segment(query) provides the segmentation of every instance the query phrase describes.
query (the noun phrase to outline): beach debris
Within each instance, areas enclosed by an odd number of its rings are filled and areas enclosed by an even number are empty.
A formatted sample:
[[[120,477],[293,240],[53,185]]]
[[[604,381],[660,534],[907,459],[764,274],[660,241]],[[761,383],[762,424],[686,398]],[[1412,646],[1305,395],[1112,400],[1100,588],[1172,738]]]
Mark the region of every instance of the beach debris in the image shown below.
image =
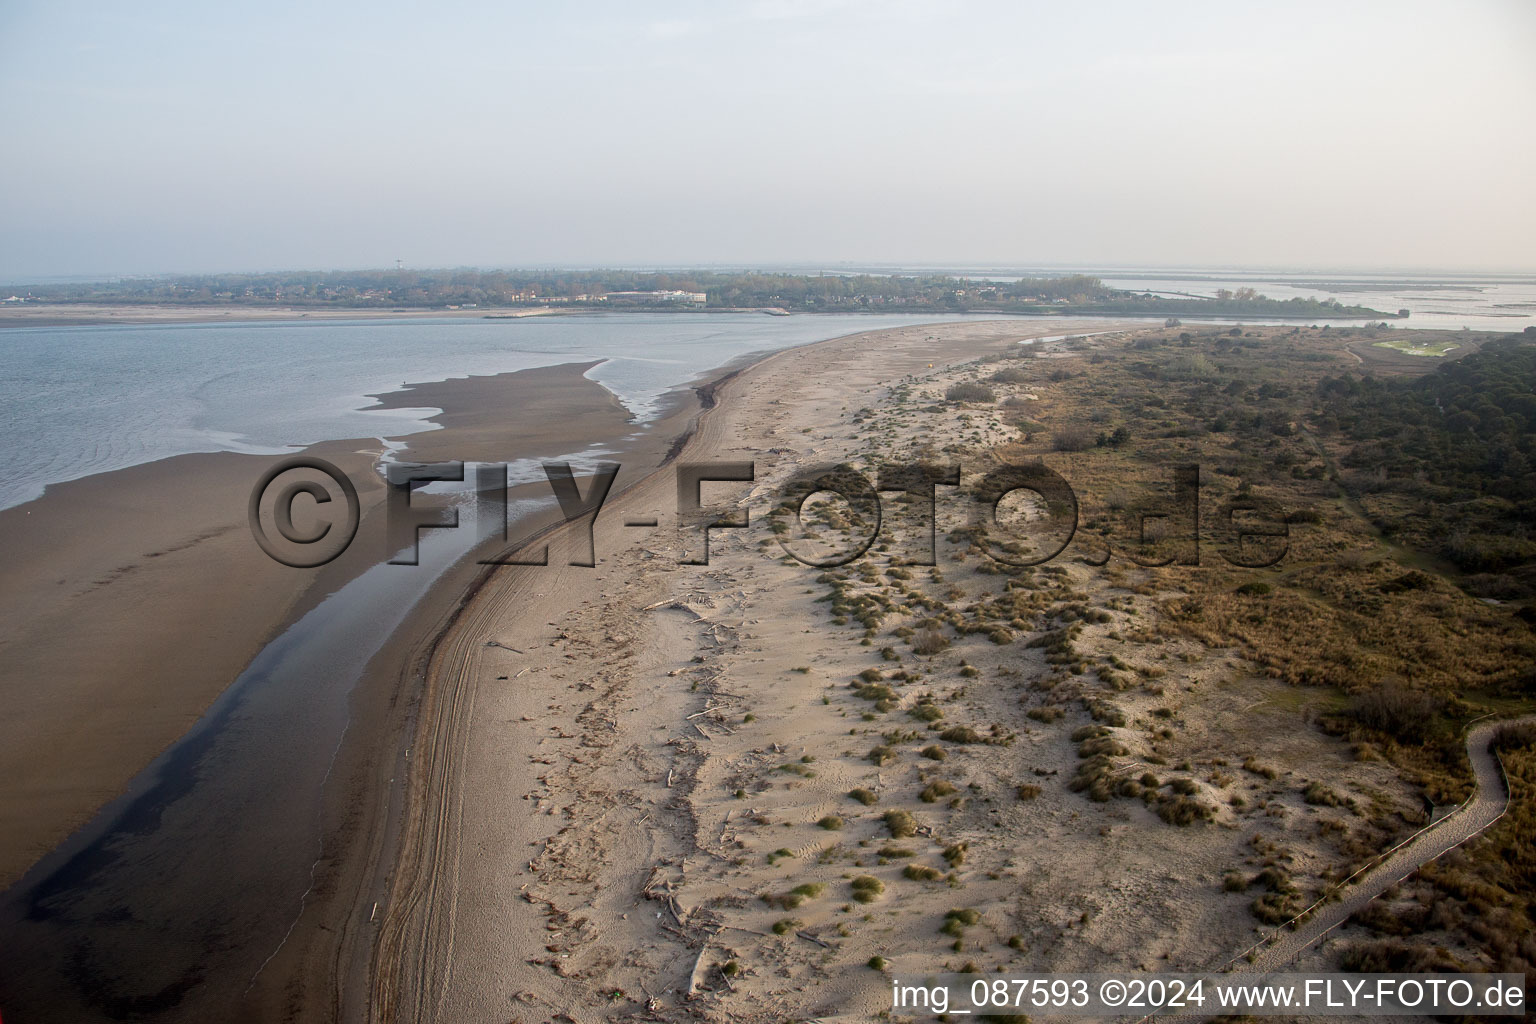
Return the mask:
[[[714,933],[709,933],[705,938],[691,972],[687,993],[688,997],[693,998],[698,992],[702,981],[701,972],[705,957],[709,950],[710,940],[714,937]]]
[[[526,654],[521,650],[496,640],[488,640],[483,646],[499,648],[518,654]]]

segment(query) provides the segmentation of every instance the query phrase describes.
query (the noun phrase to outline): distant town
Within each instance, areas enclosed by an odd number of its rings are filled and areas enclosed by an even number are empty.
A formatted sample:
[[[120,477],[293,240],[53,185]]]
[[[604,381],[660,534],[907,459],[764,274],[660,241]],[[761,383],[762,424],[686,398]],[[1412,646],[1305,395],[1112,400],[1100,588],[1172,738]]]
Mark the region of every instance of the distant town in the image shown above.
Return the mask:
[[[1407,317],[1407,310],[1387,312],[1328,299],[1271,299],[1250,288],[1217,290],[1212,297],[1176,297],[1111,288],[1095,277],[1083,275],[998,281],[935,275],[926,276],[703,272],[398,270],[293,272],[129,278],[101,282],[12,286],[4,303],[281,307],[310,309],[463,310],[565,311],[619,309],[699,312],[737,310],[776,312],[988,312],[1043,315],[1078,314],[1160,317],[1186,316],[1387,319]]]

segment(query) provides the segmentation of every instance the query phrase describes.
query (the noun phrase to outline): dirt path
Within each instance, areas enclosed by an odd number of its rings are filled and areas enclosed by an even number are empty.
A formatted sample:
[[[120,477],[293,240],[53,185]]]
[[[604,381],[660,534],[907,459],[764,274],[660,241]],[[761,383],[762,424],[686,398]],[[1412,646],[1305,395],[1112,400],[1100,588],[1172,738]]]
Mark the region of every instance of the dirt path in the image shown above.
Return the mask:
[[[1489,743],[1500,726],[1536,722],[1536,715],[1512,720],[1491,720],[1475,726],[1467,735],[1467,748],[1476,783],[1476,794],[1450,815],[1415,834],[1376,863],[1355,877],[1333,902],[1326,903],[1292,932],[1283,927],[1254,951],[1251,961],[1243,962],[1248,953],[1240,955],[1232,969],[1247,972],[1271,972],[1283,969],[1308,948],[1385,891],[1422,867],[1477,835],[1504,815],[1510,798],[1498,758],[1489,748]]]

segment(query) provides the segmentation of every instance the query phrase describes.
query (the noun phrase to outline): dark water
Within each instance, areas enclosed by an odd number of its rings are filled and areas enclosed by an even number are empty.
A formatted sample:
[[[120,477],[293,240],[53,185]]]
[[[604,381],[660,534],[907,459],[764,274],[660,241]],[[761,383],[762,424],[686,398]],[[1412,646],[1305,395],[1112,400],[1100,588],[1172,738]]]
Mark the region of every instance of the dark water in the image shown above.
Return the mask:
[[[0,1013],[7,1024],[120,1020],[218,1020],[287,940],[324,860],[326,782],[347,733],[353,692],[367,664],[441,574],[468,551],[476,535],[471,506],[462,508],[460,530],[424,532],[420,566],[376,565],[334,592],[265,647],[192,728],[132,781],[132,785],[0,897]],[[220,355],[236,344],[266,346],[265,355],[225,367],[217,388],[252,389],[252,378],[294,344],[327,353],[319,362],[331,364],[385,328],[387,363],[400,379],[442,379],[446,371],[497,372],[570,360],[572,353],[612,358],[590,372],[643,418],[656,409],[662,394],[706,369],[746,353],[897,324],[892,318],[753,318],[739,325],[723,318],[575,318],[542,324],[463,321],[368,324],[190,327],[163,353],[159,334],[126,327],[2,333],[0,346],[8,357],[5,378],[39,384],[36,392],[21,391],[46,422],[49,389],[70,388],[68,366],[95,361],[106,367],[94,384],[104,396],[91,415],[144,442],[98,455],[110,461],[183,448],[193,435],[166,426],[187,412],[182,405],[145,411],[165,382],[153,380],[156,360],[172,365],[179,350],[189,366],[168,374],[173,392],[203,388]],[[197,435],[216,448],[224,436],[273,445],[352,432],[342,395],[374,385],[354,376],[317,385],[333,398],[328,406],[307,383],[315,371],[284,367],[250,395],[220,407],[224,433]],[[70,440],[54,437],[54,450],[34,453],[41,479],[62,478]],[[299,418],[261,434],[264,401],[283,414],[315,401],[314,423]],[[141,345],[151,372],[119,372]],[[514,483],[543,473],[524,459],[510,468]],[[577,467],[608,453],[595,446],[570,457]],[[91,333],[84,353],[67,348],[80,331]],[[441,364],[437,373],[401,368],[416,361]],[[27,401],[8,406],[10,419],[25,418]],[[514,519],[532,512],[526,501],[512,506]],[[635,345],[636,332],[652,337],[653,344]]]
[[[377,565],[336,591],[266,646],[193,728],[135,779],[132,787],[13,886],[0,905],[0,1010],[8,1024],[32,1020],[185,1019],[183,1004],[211,977],[225,990],[249,981],[278,947],[301,911],[321,849],[323,787],[346,730],[351,692],[367,662],[458,551],[471,531],[424,534],[421,567]]]

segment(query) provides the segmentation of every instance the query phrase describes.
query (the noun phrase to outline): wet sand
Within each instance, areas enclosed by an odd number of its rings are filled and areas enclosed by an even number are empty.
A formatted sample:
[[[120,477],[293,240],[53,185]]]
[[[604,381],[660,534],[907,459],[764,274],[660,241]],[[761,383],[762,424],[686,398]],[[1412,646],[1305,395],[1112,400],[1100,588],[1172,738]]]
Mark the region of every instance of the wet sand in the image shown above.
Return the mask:
[[[400,848],[414,770],[428,667],[434,652],[480,594],[509,575],[583,573],[563,566],[574,552],[556,510],[548,508],[522,518],[510,548],[535,547],[550,537],[549,568],[488,566],[465,560],[444,575],[369,663],[354,694],[352,731],[341,749],[326,796],[326,857],[318,863],[314,889],[293,932],[251,989],[238,995],[243,1019],[362,1020],[368,1012],[379,931],[399,864]],[[666,411],[640,435],[627,438],[611,458],[622,465],[602,514],[605,520],[614,519],[617,503],[672,458],[695,427],[701,408],[713,403],[716,383],[736,373],[734,363],[702,378],[670,400]],[[509,500],[549,494],[547,483],[511,489]],[[432,449],[419,443],[430,435],[416,435],[410,457],[425,460]],[[505,552],[490,544],[476,553],[478,558],[498,558]]]
[[[348,991],[347,1014],[374,1021],[608,1019],[655,1000],[647,1019],[683,1019],[691,969],[710,966],[707,936],[724,920],[710,910],[692,914],[681,889],[723,857],[716,845],[737,830],[730,815],[756,805],[735,803],[709,752],[722,742],[735,750],[754,743],[739,717],[709,716],[719,701],[740,712],[739,702],[794,689],[760,667],[746,680],[721,676],[715,661],[754,634],[747,661],[785,668],[812,658],[831,641],[806,622],[805,567],[785,585],[761,586],[750,579],[775,556],[756,547],[760,535],[715,535],[710,567],[679,565],[674,518],[676,481],[665,471],[612,499],[599,522],[597,568],[503,569],[472,594],[452,622],[412,660],[426,676],[390,886],[357,932],[378,935],[366,1005]],[[1061,326],[978,323],[869,332],[772,354],[712,390],[716,402],[679,452],[679,461],[756,460],[758,471],[816,460],[829,438],[804,433],[819,411],[853,408],[868,397],[864,375],[890,379],[998,351],[1022,337],[1060,332]],[[777,735],[794,745],[811,720],[799,717]],[[740,484],[705,502],[729,501],[762,485]],[[721,797],[704,824],[698,794]],[[653,516],[658,528],[626,529],[626,519]],[[753,594],[779,602],[771,610],[744,607]],[[745,889],[715,890],[711,894],[746,904]],[[792,1019],[802,1007],[780,1006],[767,1019]],[[603,993],[621,989],[624,999],[605,1004]]]
[[[311,445],[305,452],[337,463],[357,485],[364,511],[358,536],[345,555],[321,569],[297,570],[269,561],[249,536],[245,508],[251,486],[275,457],[224,454],[182,456],[49,488],[42,498],[0,513],[0,547],[9,567],[0,590],[0,689],[12,710],[0,726],[0,769],[9,781],[0,800],[0,864],[6,885],[87,822],[193,725],[265,645],[385,555],[377,439]],[[238,936],[225,936],[222,949],[188,952],[173,934],[108,937],[70,920],[70,893],[35,868],[24,885],[50,892],[49,922],[38,923],[37,907],[5,917],[6,947],[29,949],[0,975],[0,1005],[13,1019],[92,1019],[137,1006],[165,1019],[188,1019],[193,1007],[228,1007],[256,972],[240,974],[249,954]],[[605,389],[581,375],[590,363],[418,386],[386,403],[442,406],[444,429],[405,438],[404,460],[545,458],[636,433],[625,412]],[[343,838],[367,820],[366,792],[385,791],[395,751],[388,741],[411,711],[410,678],[390,656],[452,607],[479,569],[472,564],[448,572],[374,662],[390,669],[368,674],[352,693],[353,719],[326,775],[325,851],[304,910],[326,911],[325,865],[352,861]],[[168,915],[155,926],[169,932],[182,928],[203,887],[185,874],[160,897],[105,873],[94,914]],[[295,975],[325,969],[327,956],[275,959],[261,970],[249,996],[266,1007],[290,997]],[[261,859],[263,850],[221,848],[217,822],[208,821],[206,872],[234,872]],[[172,981],[132,977],[134,957],[114,955],[112,943],[139,945],[138,956]],[[307,918],[260,955],[309,948]],[[665,422],[640,433],[638,448],[665,448]],[[230,907],[208,906],[205,916],[239,918]],[[14,905],[27,903],[18,885],[6,897]],[[285,842],[280,821],[271,842]]]
[[[596,568],[501,569],[415,662],[426,670],[390,887],[357,935],[378,934],[365,1015],[348,990],[347,1017],[377,1021],[689,1021],[878,1020],[890,1007],[890,978],[959,970],[970,957],[982,972],[1141,970],[1222,963],[1252,941],[1251,896],[1227,892],[1222,880],[1257,833],[1322,862],[1297,822],[1223,801],[1215,828],[1178,828],[1146,808],[1095,801],[1072,791],[1086,709],[1034,717],[1036,706],[1094,696],[1126,705],[1125,725],[1177,700],[1202,772],[1244,760],[1298,766],[1401,800],[1407,791],[1382,765],[1357,763],[1347,744],[1259,708],[1275,690],[1189,639],[1139,632],[1180,581],[1112,578],[1083,562],[1061,560],[1019,589],[1114,609],[1078,635],[1084,658],[1124,657],[1147,668],[1147,687],[1082,686],[1022,633],[1049,634],[1047,616],[1003,638],[957,629],[951,645],[919,652],[901,639],[936,609],[963,608],[968,617],[1011,586],[947,534],[967,521],[957,493],[936,521],[938,565],[880,575],[922,531],[891,501],[892,551],[850,571],[845,589],[829,590],[821,569],[784,557],[765,518],[791,479],[812,465],[956,456],[979,478],[985,451],[1029,457],[997,407],[940,405],[950,386],[989,379],[995,368],[969,361],[1003,354],[1029,332],[1017,323],[971,322],[868,332],[770,355],[724,383],[678,462],[753,461],[753,481],[718,485],[704,497],[720,514],[749,512],[753,526],[712,535],[709,566],[682,564],[673,473],[657,473],[614,500],[599,521]],[[1091,365],[1085,347],[1044,342],[1017,388],[1049,395],[1055,367]],[[890,596],[878,632],[858,614],[865,595]],[[886,708],[861,691],[871,671],[889,681]],[[961,942],[947,923],[956,907],[976,912]],[[1096,338],[1109,351],[1133,351],[1129,331]],[[1050,456],[1075,482],[1087,460]],[[626,529],[627,518],[654,515],[657,529]],[[910,816],[901,833],[887,811]],[[1293,779],[1292,806],[1306,807]]]

